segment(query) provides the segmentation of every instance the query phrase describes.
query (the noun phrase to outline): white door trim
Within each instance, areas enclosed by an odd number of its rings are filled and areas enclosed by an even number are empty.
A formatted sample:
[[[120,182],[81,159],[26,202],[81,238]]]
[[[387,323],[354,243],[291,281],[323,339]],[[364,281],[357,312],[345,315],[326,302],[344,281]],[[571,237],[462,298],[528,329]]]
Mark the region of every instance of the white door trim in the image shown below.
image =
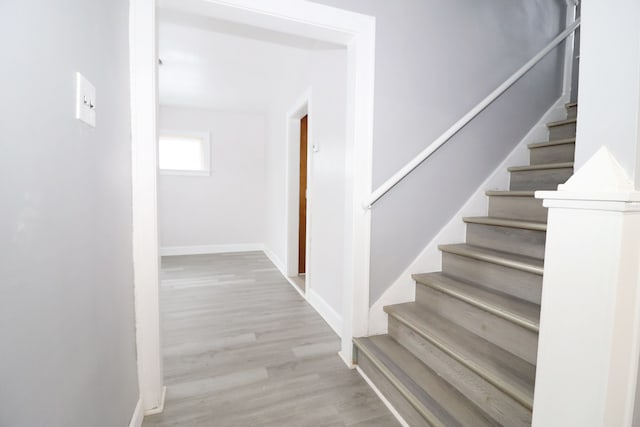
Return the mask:
[[[132,207],[134,286],[138,384],[144,412],[149,413],[161,411],[164,404],[164,389],[160,348],[159,299],[159,269],[157,207],[157,176],[156,133],[157,96],[156,9],[155,0],[133,0],[130,4],[130,44],[132,155]]]
[[[352,337],[365,335],[367,331],[369,295],[370,214],[361,208],[361,201],[371,190],[375,32],[375,18],[310,2],[294,0],[277,0],[266,2],[259,0],[157,0],[158,6],[209,16],[339,44],[346,46],[348,55],[346,179],[345,237],[343,243],[345,250],[345,269],[343,314],[342,357],[350,366],[352,357]],[[140,390],[146,411],[162,407],[163,390],[158,298],[158,251],[156,162],[157,57],[156,42],[157,32],[155,18],[156,0],[131,0],[130,20],[133,201],[133,232],[138,366]]]
[[[309,149],[312,144],[310,140],[311,112],[312,108],[311,89],[308,89],[287,113],[287,163],[287,203],[286,220],[287,228],[285,269],[288,276],[293,277],[298,276],[299,226],[299,192],[300,120],[307,114],[309,118],[307,133],[308,137],[307,143]],[[305,278],[305,294],[309,276],[309,257],[310,215],[311,211],[308,202],[307,207],[306,255]],[[307,190],[309,194],[311,174],[309,168],[311,161],[311,154],[308,148],[307,163]]]

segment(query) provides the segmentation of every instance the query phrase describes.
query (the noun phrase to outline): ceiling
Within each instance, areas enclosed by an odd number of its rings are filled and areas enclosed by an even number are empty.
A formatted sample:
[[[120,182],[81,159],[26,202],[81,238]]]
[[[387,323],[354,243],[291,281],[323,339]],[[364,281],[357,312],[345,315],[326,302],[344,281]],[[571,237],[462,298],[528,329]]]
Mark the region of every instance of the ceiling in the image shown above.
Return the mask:
[[[238,111],[264,111],[283,85],[303,77],[307,71],[308,55],[315,50],[338,49],[343,47],[306,38],[207,17],[159,9],[159,55],[163,64],[159,69],[159,92],[161,105],[185,106]]]

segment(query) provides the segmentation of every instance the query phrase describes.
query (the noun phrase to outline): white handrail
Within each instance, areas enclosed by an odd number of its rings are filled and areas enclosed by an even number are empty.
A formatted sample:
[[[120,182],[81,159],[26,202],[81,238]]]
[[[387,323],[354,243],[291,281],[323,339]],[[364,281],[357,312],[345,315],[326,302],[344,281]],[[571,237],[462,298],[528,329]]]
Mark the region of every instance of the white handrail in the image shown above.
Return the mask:
[[[453,125],[432,143],[386,181],[377,189],[364,201],[363,206],[365,209],[369,209],[383,196],[424,161],[434,152],[443,145],[489,105],[532,68],[545,56],[559,44],[575,31],[580,24],[580,17],[574,23],[569,26],[516,72]]]

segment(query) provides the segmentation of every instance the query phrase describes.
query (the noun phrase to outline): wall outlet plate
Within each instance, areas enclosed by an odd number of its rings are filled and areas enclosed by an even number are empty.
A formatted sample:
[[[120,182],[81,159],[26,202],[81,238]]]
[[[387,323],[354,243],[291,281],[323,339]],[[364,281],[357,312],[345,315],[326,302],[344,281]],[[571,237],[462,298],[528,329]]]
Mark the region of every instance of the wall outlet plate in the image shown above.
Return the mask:
[[[96,89],[86,78],[79,73],[76,73],[76,119],[80,120],[93,127],[96,127]]]

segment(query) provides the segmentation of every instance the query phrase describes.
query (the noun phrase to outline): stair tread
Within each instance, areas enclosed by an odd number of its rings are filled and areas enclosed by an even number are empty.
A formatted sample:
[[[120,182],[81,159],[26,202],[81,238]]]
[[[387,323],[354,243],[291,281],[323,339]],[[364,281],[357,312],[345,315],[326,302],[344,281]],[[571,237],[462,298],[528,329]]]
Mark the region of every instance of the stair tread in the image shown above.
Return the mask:
[[[490,217],[464,217],[463,220],[465,223],[469,223],[505,227],[539,231],[546,231],[547,225],[545,222],[513,219],[506,218]]]
[[[558,169],[573,168],[574,164],[573,162],[564,162],[560,163],[554,163],[531,165],[521,166],[517,166],[509,167],[508,170],[509,172],[526,171],[541,170]]]
[[[423,309],[416,303],[406,303],[384,307],[387,313],[445,352],[451,357],[477,374],[529,409],[532,409],[535,377],[535,366],[440,316],[429,312]]]
[[[488,190],[484,193],[488,196],[501,197],[535,197],[535,191],[531,190],[522,190],[518,191],[510,190]]]
[[[562,120],[559,121],[551,122],[547,124],[547,127],[552,128],[550,127],[564,126],[562,125],[572,124],[577,122],[577,119],[575,118],[571,118]]]
[[[528,272],[539,275],[543,275],[543,260],[512,253],[494,250],[492,249],[465,244],[461,244],[440,245],[439,248],[442,251],[471,258]]]
[[[575,144],[576,139],[577,138],[573,137],[571,138],[567,138],[547,141],[528,144],[528,148],[531,149],[542,148],[560,145]]]
[[[425,273],[412,275],[413,279],[420,285],[427,286],[438,291],[443,292],[452,297],[460,300],[535,332],[539,330],[540,307],[538,305],[484,288],[480,286],[467,283],[449,277],[442,273]]]
[[[367,338],[355,338],[354,342],[360,351],[364,353],[411,404],[431,425],[439,427],[477,425],[497,425],[491,420],[478,408],[446,381],[388,335],[380,335]],[[421,384],[428,387],[428,393]]]

